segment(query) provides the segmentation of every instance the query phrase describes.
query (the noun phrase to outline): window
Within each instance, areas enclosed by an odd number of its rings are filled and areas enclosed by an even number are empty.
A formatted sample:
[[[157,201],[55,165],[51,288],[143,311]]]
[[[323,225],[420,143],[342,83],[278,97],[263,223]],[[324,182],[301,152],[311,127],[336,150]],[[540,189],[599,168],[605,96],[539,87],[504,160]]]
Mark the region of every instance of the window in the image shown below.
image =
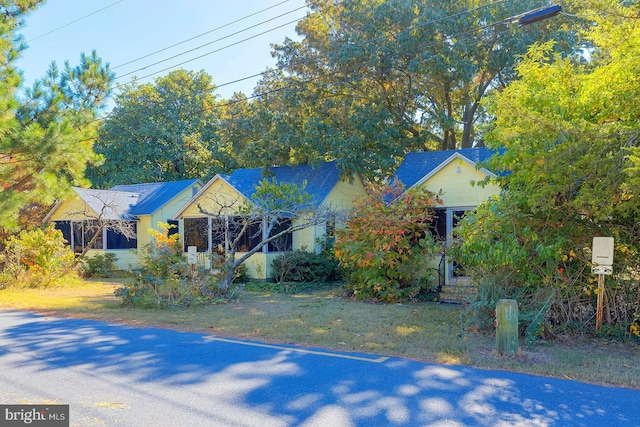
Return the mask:
[[[137,249],[137,238],[133,238],[129,239],[119,232],[117,230],[107,229],[106,235],[107,237],[107,249]],[[135,221],[131,221],[130,224],[134,231],[137,235],[137,224]]]
[[[103,235],[104,230],[100,227],[100,223],[95,220],[88,220],[86,221],[54,221],[55,228],[61,230],[65,239],[75,253],[81,253],[89,244],[93,238],[97,234],[91,249],[105,250]],[[124,235],[117,231],[110,228],[106,230],[106,249],[133,249],[137,248],[137,238],[128,239]],[[129,223],[135,233],[137,230],[137,224],[134,220]]]
[[[186,253],[188,246],[196,246],[198,252],[206,252],[209,250],[208,239],[209,233],[208,218],[204,217],[205,218],[184,218],[184,250]]]
[[[167,224],[170,226],[168,230],[168,237],[172,236],[172,235],[180,233],[179,232],[179,221],[173,220],[167,220]]]

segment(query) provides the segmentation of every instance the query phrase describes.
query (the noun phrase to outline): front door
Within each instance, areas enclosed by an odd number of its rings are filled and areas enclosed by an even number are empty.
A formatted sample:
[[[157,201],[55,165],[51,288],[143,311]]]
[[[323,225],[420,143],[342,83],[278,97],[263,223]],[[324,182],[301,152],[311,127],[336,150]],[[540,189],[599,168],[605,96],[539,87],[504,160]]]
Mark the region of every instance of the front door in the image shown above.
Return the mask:
[[[457,226],[459,222],[466,214],[466,213],[475,209],[475,207],[453,207],[446,209],[446,239],[447,245],[452,239],[454,230]],[[456,277],[466,277],[466,275],[463,267],[451,259],[447,259],[448,267],[448,279]]]

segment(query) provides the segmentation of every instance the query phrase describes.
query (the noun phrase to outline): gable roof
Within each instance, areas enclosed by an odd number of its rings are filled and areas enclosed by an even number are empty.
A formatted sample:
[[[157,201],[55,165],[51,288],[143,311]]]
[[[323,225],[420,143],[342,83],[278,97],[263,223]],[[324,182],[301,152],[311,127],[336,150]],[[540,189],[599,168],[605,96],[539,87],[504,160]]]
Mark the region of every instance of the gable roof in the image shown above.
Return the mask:
[[[186,189],[197,183],[203,184],[197,179],[186,180],[170,182],[152,183],[141,184],[119,185],[112,187],[109,191],[138,193],[139,199],[137,203],[133,205],[129,213],[134,216],[141,215],[151,215],[167,203],[174,197]]]
[[[161,183],[118,185],[108,190],[86,189],[75,187],[71,187],[84,203],[103,219],[108,220],[133,220],[140,215],[151,215],[180,193],[196,183],[203,184],[197,179]],[[59,201],[44,219],[46,223],[63,201]]]
[[[306,164],[294,166],[280,166],[272,167],[265,171],[263,168],[240,169],[235,171],[230,175],[221,176],[241,194],[250,200],[260,182],[264,179],[274,179],[279,183],[294,184],[301,188],[313,198],[313,202],[316,206],[321,204],[340,180],[340,175],[336,161],[320,163],[317,167]]]
[[[106,190],[86,189],[73,187],[73,189],[88,207],[92,209],[97,215],[106,220],[131,220],[133,217],[130,212],[131,207],[135,205],[139,199],[138,193]]]
[[[395,173],[394,178],[401,182],[407,189],[420,184],[424,182],[452,161],[458,159],[476,165],[489,159],[496,151],[483,147],[454,150],[450,150],[419,152],[413,152],[407,154]],[[485,170],[486,173],[491,174],[491,171]]]

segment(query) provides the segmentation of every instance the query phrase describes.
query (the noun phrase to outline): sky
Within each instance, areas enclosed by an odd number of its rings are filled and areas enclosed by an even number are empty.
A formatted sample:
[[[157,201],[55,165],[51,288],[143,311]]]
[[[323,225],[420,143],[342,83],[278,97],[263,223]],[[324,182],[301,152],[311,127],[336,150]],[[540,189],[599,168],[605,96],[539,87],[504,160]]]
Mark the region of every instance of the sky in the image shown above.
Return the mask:
[[[306,15],[305,0],[49,0],[25,18],[25,25],[21,31],[29,46],[15,65],[24,73],[24,86],[31,86],[34,80],[43,77],[52,60],[61,68],[66,60],[73,66],[78,65],[81,52],[90,55],[94,49],[116,74],[116,84],[127,83],[134,75],[142,82],[149,82],[173,70],[181,68],[197,71],[203,70],[213,77],[214,84],[221,85],[216,92],[223,99],[229,99],[235,91],[251,95],[259,77],[228,85],[224,84],[263,72],[269,67],[275,66],[275,59],[271,57],[271,44],[284,42],[285,38],[299,39],[295,31],[295,23]]]

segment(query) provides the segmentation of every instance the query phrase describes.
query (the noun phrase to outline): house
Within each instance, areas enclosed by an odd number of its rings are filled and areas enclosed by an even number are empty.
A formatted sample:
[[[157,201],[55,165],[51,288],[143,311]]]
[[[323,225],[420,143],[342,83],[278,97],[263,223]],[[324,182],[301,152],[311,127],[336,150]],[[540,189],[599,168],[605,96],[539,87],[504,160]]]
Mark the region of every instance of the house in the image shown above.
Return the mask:
[[[117,267],[121,269],[134,269],[139,266],[138,255],[134,250],[142,248],[152,240],[148,229],[157,228],[158,222],[168,223],[177,210],[196,193],[204,184],[198,179],[171,182],[124,185],[118,185],[108,190],[86,189],[74,187],[72,196],[58,202],[45,218],[45,222],[53,222],[56,228],[61,230],[65,238],[74,252],[81,253],[86,250],[88,255],[109,252],[117,255]],[[124,230],[133,230],[133,235]]]
[[[394,178],[401,182],[406,188],[423,187],[435,193],[441,193],[441,198],[443,205],[436,208],[436,215],[431,231],[440,239],[445,242],[449,240],[458,220],[482,202],[492,196],[500,193],[500,187],[494,184],[479,186],[472,184],[496,175],[480,165],[497,152],[486,148],[466,148],[468,149],[408,153],[397,170]],[[464,276],[464,271],[461,267],[456,265],[443,253],[438,259],[432,262],[431,267],[437,268],[439,272],[440,286],[445,287],[455,293],[452,289],[468,283],[468,279]]]
[[[335,161],[321,164],[315,167],[308,165],[270,167],[267,171],[261,168],[239,169],[229,175],[216,175],[187,203],[175,213],[173,220],[183,220],[183,225],[180,231],[186,251],[189,246],[196,246],[199,254],[199,263],[206,268],[211,268],[208,255],[220,248],[228,247],[228,241],[223,241],[214,234],[216,218],[206,213],[221,212],[227,217],[239,215],[238,208],[242,203],[253,203],[252,196],[263,179],[269,178],[280,184],[295,184],[312,197],[313,209],[330,209],[338,211],[351,209],[354,200],[366,194],[363,180],[357,175],[348,180],[342,179]],[[274,258],[287,251],[302,249],[319,252],[320,242],[330,235],[335,225],[331,220],[321,224],[313,225],[285,236],[278,245],[270,244],[266,245],[246,262],[247,272],[250,277],[262,279],[274,277],[271,271],[271,263]],[[255,247],[261,239],[261,224],[256,223],[250,232],[246,233],[235,256],[240,256]],[[283,218],[285,226],[281,231],[288,229],[287,219]],[[297,220],[293,218],[288,220],[291,225]]]

